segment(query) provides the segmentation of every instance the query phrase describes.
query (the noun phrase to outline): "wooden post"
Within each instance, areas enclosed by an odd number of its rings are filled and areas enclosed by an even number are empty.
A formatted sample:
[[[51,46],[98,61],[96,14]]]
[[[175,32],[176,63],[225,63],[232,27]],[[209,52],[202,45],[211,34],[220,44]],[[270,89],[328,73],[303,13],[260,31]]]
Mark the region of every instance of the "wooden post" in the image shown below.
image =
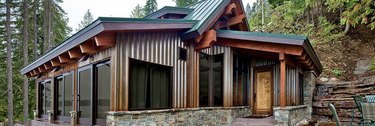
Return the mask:
[[[286,85],[286,67],[285,54],[284,52],[280,52],[279,54],[280,66],[280,105],[281,107],[285,107],[286,105],[286,93],[285,95],[286,91],[285,89]]]

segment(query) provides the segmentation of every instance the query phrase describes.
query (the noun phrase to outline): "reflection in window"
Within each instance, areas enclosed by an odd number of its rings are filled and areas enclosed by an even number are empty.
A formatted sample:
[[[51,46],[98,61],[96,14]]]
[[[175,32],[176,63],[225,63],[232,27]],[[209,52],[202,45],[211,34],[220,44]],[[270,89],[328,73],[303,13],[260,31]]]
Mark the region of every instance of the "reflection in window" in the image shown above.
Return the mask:
[[[91,79],[91,69],[84,69],[86,70],[79,71],[79,97],[78,95],[79,103],[79,113],[78,111],[79,117],[87,118],[90,118],[91,116]]]
[[[129,105],[131,110],[143,109],[166,108],[171,108],[171,97],[170,93],[171,89],[171,68],[166,66],[142,62],[134,60],[131,60],[130,64],[129,85],[130,91],[129,95],[130,99]]]
[[[57,95],[58,99],[58,109],[56,115],[58,116],[62,116],[63,112],[63,107],[64,95],[63,97],[64,91],[64,82],[63,77],[59,77],[55,80],[57,81],[56,84],[56,85],[58,89]]]
[[[66,116],[70,116],[70,111],[72,111],[72,106],[73,102],[72,104],[73,99],[72,98],[73,94],[72,89],[73,91],[73,75],[71,74],[64,76],[64,110],[63,115]]]
[[[105,62],[107,63],[99,64],[96,66],[96,70],[97,76],[96,75],[97,83],[97,106],[97,118],[104,119],[106,118],[105,112],[110,110],[110,79],[111,75],[110,70],[110,64],[109,62]]]
[[[51,83],[50,81],[46,81],[42,84],[44,85],[44,90],[43,94],[44,96],[44,100],[43,98],[44,102],[43,101],[44,105],[44,109],[43,111],[45,115],[49,114],[47,112],[52,109],[50,108],[51,104],[52,97],[51,90]]]
[[[223,54],[215,55],[212,56],[207,54],[201,53],[200,52],[199,75],[199,102],[200,106],[222,106],[223,104]]]
[[[248,58],[236,56],[234,57],[233,72],[233,105],[236,106],[241,106],[248,105],[248,99],[247,101],[248,95],[248,88],[250,80],[250,61],[247,60]]]

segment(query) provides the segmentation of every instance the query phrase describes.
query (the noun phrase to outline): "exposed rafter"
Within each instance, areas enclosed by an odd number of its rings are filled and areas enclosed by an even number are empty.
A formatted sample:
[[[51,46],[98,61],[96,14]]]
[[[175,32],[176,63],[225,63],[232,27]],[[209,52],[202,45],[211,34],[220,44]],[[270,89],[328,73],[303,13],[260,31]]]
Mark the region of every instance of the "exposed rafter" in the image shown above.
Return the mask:
[[[216,43],[216,31],[213,29],[210,30],[205,32],[203,38],[200,42],[196,44],[195,49],[195,50],[199,50],[210,47],[215,41]]]
[[[96,36],[94,38],[96,46],[107,48],[109,47],[113,47],[115,45],[116,41],[116,36],[114,32],[105,32],[107,33],[103,33]]]
[[[83,56],[82,52],[81,52],[80,48],[74,48],[68,51],[69,58],[74,59],[78,59],[82,56]]]
[[[62,55],[58,56],[59,62],[63,64],[67,63],[72,62],[72,61],[67,53],[63,53]]]
[[[234,3],[230,4],[226,7],[225,13],[224,11],[224,15],[228,15],[232,14],[236,15],[237,14],[236,9],[236,4]]]
[[[95,42],[93,41],[88,41],[84,43],[80,45],[79,45],[81,53],[88,54],[93,54],[97,52],[97,48]]]
[[[53,68],[50,62],[48,62],[44,64],[44,66],[46,70],[50,70],[53,69]]]
[[[50,61],[52,66],[55,67],[62,65],[61,64],[58,58],[54,58],[56,59],[53,59]]]

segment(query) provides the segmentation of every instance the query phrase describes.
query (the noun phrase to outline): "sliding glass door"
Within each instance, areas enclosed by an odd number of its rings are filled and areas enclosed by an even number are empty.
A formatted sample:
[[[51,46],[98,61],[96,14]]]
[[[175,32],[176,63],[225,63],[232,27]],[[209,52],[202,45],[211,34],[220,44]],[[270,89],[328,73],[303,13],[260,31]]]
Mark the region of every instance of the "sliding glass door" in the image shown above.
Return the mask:
[[[80,124],[89,125],[106,125],[106,112],[110,110],[110,80],[111,76],[110,69],[110,61],[100,62],[102,63],[95,64],[80,68],[77,73],[78,77],[77,101],[78,109],[78,119]]]
[[[55,94],[57,98],[57,105],[55,111],[58,120],[59,120],[67,122],[70,122],[70,111],[74,110],[73,109],[72,107],[73,101],[73,91],[72,93],[73,88],[72,88],[74,83],[73,82],[73,76],[72,72],[71,72],[61,75],[55,79],[56,85],[55,84],[56,90],[56,94]]]

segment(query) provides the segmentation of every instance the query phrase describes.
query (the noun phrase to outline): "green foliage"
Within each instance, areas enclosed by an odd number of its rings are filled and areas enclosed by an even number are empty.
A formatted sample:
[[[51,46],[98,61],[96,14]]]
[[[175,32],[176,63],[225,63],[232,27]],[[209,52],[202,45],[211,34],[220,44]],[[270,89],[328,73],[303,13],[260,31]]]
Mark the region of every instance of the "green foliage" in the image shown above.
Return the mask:
[[[145,14],[143,7],[142,7],[138,4],[132,11],[130,17],[133,18],[142,18],[146,15]]]
[[[156,11],[157,9],[157,4],[156,0],[147,0],[146,2],[146,6],[145,4],[144,9],[145,15],[147,15],[151,14],[151,13]]]
[[[326,0],[325,5],[327,5],[328,10],[333,12],[341,9],[345,9],[344,10],[341,16],[341,24],[344,24],[348,23],[355,27],[356,26],[362,24],[367,25],[369,28],[374,29],[375,27],[375,1],[371,0]]]
[[[177,7],[186,7],[191,5],[197,2],[199,0],[173,0],[176,4]]]
[[[374,57],[371,63],[370,68],[370,69],[375,71],[375,57]]]
[[[32,55],[36,52],[39,56],[42,52],[43,48],[43,29],[42,25],[44,21],[44,6],[41,6],[44,0],[39,0],[38,7],[36,11],[37,15],[35,17],[34,4],[29,5],[29,9],[23,11],[22,5],[22,1],[18,0],[13,0],[12,13],[12,19],[14,19],[14,22],[12,22],[13,29],[12,38],[12,46],[13,84],[13,93],[14,97],[13,101],[14,115],[14,119],[15,123],[22,123],[23,117],[23,91],[22,87],[23,83],[23,78],[24,76],[20,74],[20,71],[23,66],[23,37],[21,32],[23,27],[29,27],[29,60],[32,61],[39,57]],[[59,5],[62,1],[60,0],[53,0],[53,7],[51,8],[52,16],[52,28],[53,30],[51,34],[52,36],[52,45],[55,46],[62,42],[66,39],[69,34],[70,34],[71,28],[68,27],[67,22],[68,20],[64,11]],[[7,123],[7,85],[6,66],[6,61],[1,59],[0,64],[0,78],[5,78],[0,80],[0,90],[0,99],[0,122],[4,122]],[[29,78],[29,95],[28,93],[29,101],[29,119],[33,116],[32,110],[35,110],[36,104],[36,97],[35,80]],[[4,36],[4,28],[0,26],[0,57],[4,60],[6,57],[6,48]],[[22,13],[28,10],[30,18],[29,26],[23,26],[23,22]],[[37,22],[36,30],[38,31],[37,38],[38,42],[35,45],[33,38],[35,37],[34,30],[35,30],[34,19],[36,18]],[[0,11],[0,25],[4,26],[5,15]],[[5,10],[3,5],[4,1],[0,1],[0,8]],[[31,0],[30,0],[29,4],[34,2]]]
[[[80,22],[79,27],[80,28],[76,29],[76,33],[77,32],[90,24],[94,21],[93,16],[90,11],[89,9],[88,9],[84,16],[82,21]]]
[[[342,74],[344,73],[344,71],[338,68],[334,68],[331,72],[336,76],[338,77],[343,75]]]

